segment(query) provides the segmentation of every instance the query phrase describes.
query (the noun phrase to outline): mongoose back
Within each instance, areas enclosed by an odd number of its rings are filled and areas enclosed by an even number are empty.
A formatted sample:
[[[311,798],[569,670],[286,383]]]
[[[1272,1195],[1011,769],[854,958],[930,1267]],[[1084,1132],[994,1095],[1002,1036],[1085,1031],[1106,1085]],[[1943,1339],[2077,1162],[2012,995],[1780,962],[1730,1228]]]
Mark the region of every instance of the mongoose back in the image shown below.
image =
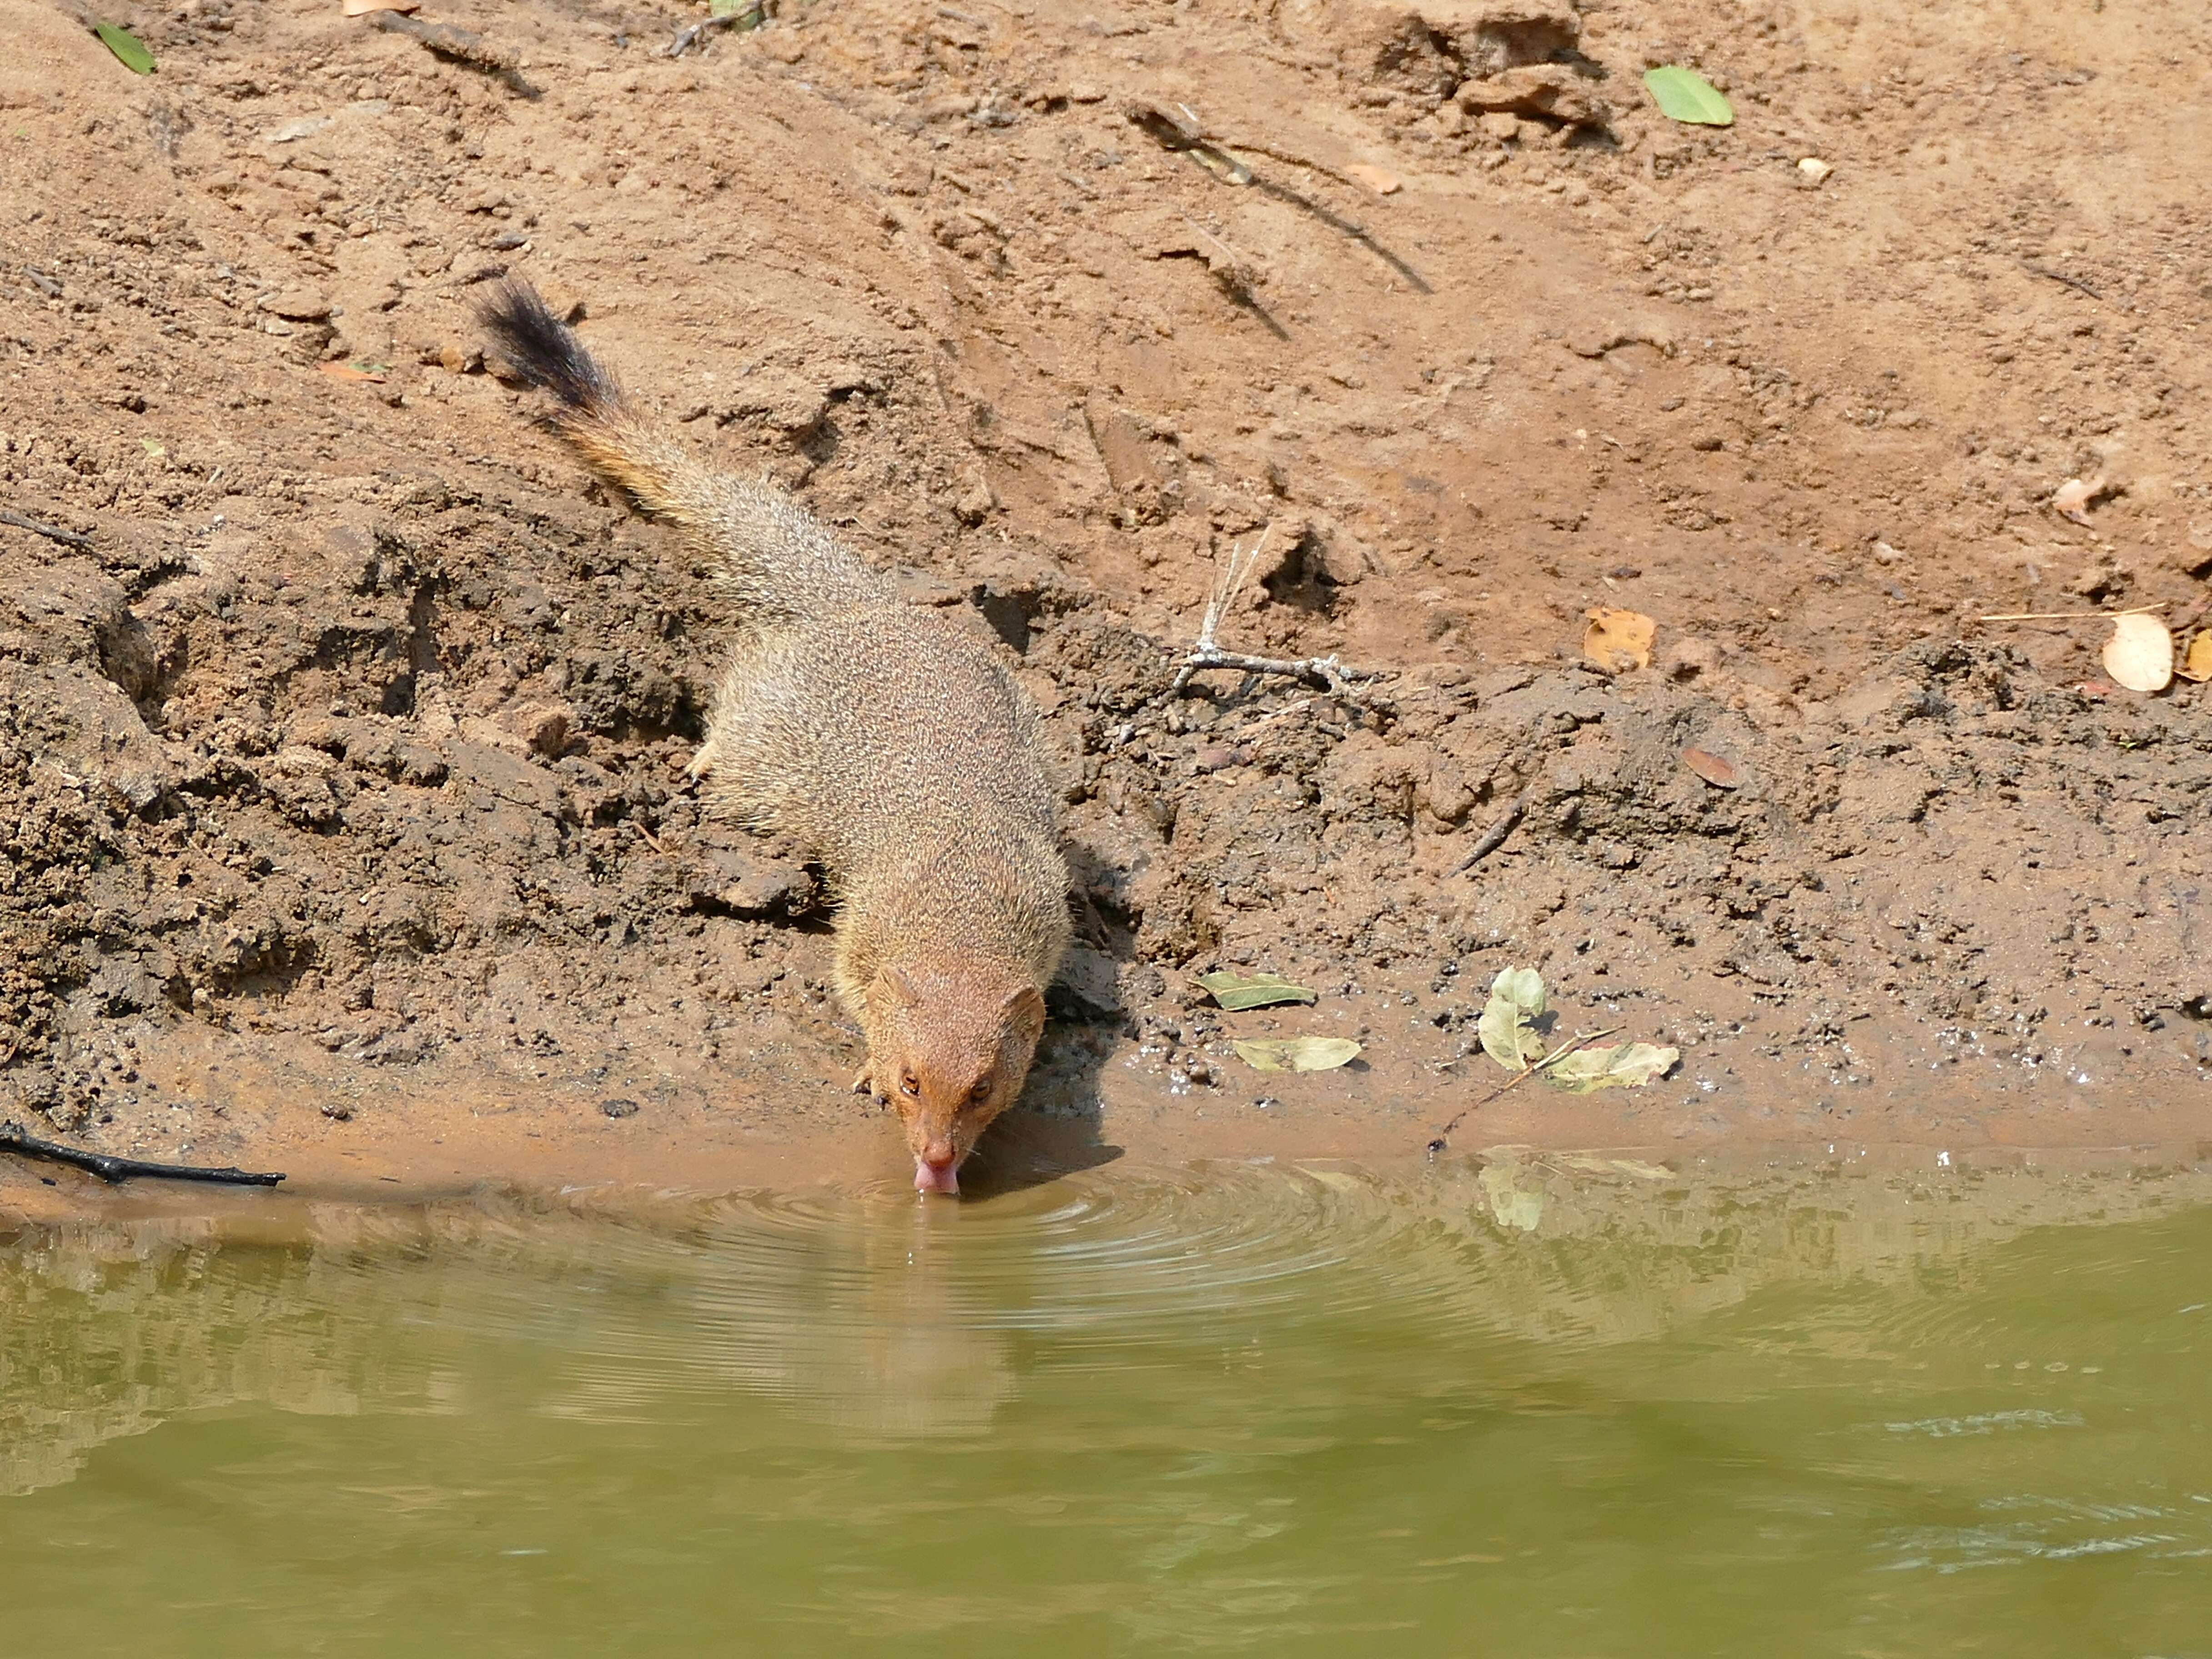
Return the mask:
[[[692,769],[717,811],[790,839],[825,868],[837,908],[836,986],[866,1037],[868,1062],[857,1084],[897,1109],[915,1158],[918,1191],[957,1194],[957,1170],[986,1127],[1020,1094],[1045,1018],[1044,994],[1069,940],[1068,881],[1033,708],[988,651],[946,619],[901,600],[885,580],[781,491],[708,469],[635,405],[526,283],[496,289],[480,314],[514,377],[551,394],[550,421],[598,471],[677,528],[705,555],[738,610],[738,635]]]

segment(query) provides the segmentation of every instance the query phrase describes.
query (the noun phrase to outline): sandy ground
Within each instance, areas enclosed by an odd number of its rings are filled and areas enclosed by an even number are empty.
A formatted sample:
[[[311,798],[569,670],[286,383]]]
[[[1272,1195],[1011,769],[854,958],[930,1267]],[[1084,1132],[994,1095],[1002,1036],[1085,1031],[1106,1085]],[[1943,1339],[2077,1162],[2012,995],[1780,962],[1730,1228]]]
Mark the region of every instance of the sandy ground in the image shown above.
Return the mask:
[[[732,468],[763,471],[1004,653],[1047,714],[1082,892],[1080,949],[1026,1104],[986,1149],[983,1188],[1128,1156],[1406,1156],[1497,1081],[1473,1021],[1499,967],[1540,967],[1565,1022],[1680,1045],[1680,1067],[1652,1088],[1575,1098],[1526,1087],[1484,1109],[1455,1145],[2006,1147],[2176,1146],[2212,1132],[2208,690],[2125,691],[2100,665],[2109,623],[1980,619],[2160,604],[2185,644],[2212,575],[2210,15],[2128,0],[1951,4],[1155,3],[921,6],[787,0],[763,27],[665,55],[693,7],[440,4],[508,67],[454,59],[319,0],[125,11],[160,65],[133,76],[65,9],[0,0],[0,507],[53,531],[0,523],[0,1115],[105,1151],[286,1168],[311,1185],[722,1182],[896,1171],[899,1138],[844,1089],[858,1040],[829,998],[819,884],[783,850],[702,818],[684,775],[728,620],[671,536],[595,486],[484,370],[471,304],[502,272],[530,276],[686,441]],[[1359,697],[1218,671],[1169,695],[1223,559],[1266,533],[1261,569],[1222,642],[1388,672]],[[1280,1079],[1246,1070],[1228,1036],[1310,1031],[1360,1039],[1353,1068]],[[1279,969],[1322,992],[1314,1009],[1224,1016],[1193,983],[1221,965]],[[1638,79],[1664,61],[1700,67],[1735,103],[1728,131],[1667,123]],[[1651,663],[1610,672],[1582,653],[1594,606],[1656,620]],[[3,1164],[0,1203],[66,1203],[77,1178]],[[1177,106],[1218,149],[1178,154],[1128,113]],[[1499,850],[1454,873],[1512,801],[1524,811]],[[2101,485],[2078,524],[2050,504],[2074,477]]]

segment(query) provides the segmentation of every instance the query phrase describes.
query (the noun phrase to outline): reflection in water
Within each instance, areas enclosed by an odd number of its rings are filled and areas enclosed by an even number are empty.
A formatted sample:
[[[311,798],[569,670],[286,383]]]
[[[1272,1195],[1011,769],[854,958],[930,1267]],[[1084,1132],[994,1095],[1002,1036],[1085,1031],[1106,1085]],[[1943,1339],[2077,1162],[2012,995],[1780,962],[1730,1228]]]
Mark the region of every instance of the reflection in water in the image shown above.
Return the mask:
[[[1929,1181],[1828,1171],[1707,1182],[1639,1163],[1506,1150],[1398,1182],[1329,1170],[1244,1166],[1146,1182],[1096,1174],[976,1205],[922,1204],[894,1189],[731,1199],[641,1220],[509,1199],[393,1210],[271,1203],[226,1224],[167,1219],[29,1235],[0,1257],[0,1559],[35,1558],[53,1601],[31,1601],[18,1633],[76,1632],[64,1648],[91,1653],[68,1586],[125,1540],[147,1586],[143,1609],[111,1607],[116,1651],[188,1608],[290,1632],[269,1650],[304,1650],[373,1602],[390,1651],[441,1651],[483,1612],[478,1651],[579,1652],[622,1612],[621,1651],[685,1651],[727,1616],[823,1650],[896,1629],[909,1641],[1015,1631],[1095,1651],[1257,1646],[1462,1652],[1468,1620],[1534,1650],[1717,1653],[1757,1628],[1890,1641],[1928,1615],[1908,1587],[1975,1568],[2097,1562],[2212,1580],[2212,1462],[2199,1349],[2210,1338],[2211,1180],[2192,1172],[2069,1179],[2020,1172]],[[2203,1584],[2111,1617],[2157,1640],[2185,1605],[2212,1625]],[[487,1561],[561,1564],[479,1609]],[[295,1515],[349,1541],[310,1568]],[[1974,1597],[1958,1630],[2011,1628]]]

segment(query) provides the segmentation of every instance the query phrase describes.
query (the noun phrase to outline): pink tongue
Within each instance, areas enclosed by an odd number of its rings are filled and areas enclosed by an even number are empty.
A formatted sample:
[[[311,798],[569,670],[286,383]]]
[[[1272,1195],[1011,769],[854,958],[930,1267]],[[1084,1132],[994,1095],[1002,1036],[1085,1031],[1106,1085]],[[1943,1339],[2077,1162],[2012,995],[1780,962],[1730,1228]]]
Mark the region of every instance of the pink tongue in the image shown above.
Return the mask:
[[[915,1187],[919,1193],[933,1193],[957,1195],[959,1191],[955,1167],[949,1164],[939,1167],[917,1158]]]

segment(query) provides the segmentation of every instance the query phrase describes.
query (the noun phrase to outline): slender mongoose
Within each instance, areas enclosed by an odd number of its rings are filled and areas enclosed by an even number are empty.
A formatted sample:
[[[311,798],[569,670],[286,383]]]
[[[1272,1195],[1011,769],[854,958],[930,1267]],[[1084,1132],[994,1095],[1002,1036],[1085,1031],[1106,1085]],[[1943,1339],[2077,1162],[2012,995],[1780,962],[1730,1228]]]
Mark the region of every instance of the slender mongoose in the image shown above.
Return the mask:
[[[1033,708],[985,647],[939,614],[914,606],[787,496],[766,484],[712,471],[641,411],[528,284],[509,282],[484,301],[480,316],[514,377],[552,396],[548,420],[599,472],[678,530],[711,560],[718,586],[737,603],[738,635],[693,768],[715,810],[790,840],[825,869],[837,908],[835,980],[842,1000],[866,1033],[868,1062],[856,1084],[897,1109],[915,1158],[918,1191],[957,1194],[957,1170],[987,1126],[1019,1096],[1046,1017],[1043,994],[1069,942],[1068,878]]]

